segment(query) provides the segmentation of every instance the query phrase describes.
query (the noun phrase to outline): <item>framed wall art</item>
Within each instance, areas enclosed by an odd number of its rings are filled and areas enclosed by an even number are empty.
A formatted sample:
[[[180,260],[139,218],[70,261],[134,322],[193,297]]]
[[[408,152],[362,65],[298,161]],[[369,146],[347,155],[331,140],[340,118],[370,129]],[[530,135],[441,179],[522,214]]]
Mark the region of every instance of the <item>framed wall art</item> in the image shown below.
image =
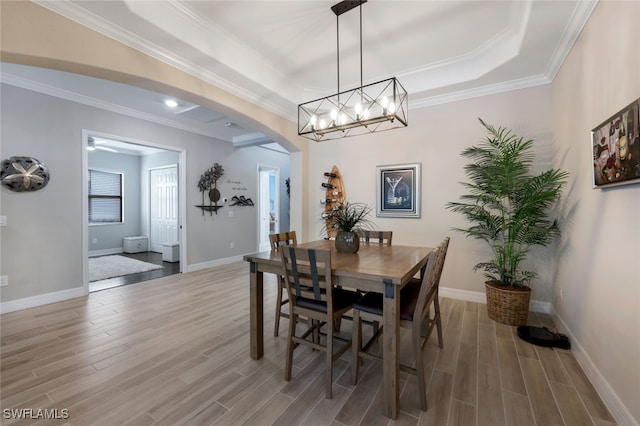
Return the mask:
[[[377,195],[377,217],[401,217],[420,218],[421,172],[421,163],[408,164],[377,166],[377,181],[376,185]]]
[[[593,169],[593,188],[599,188],[640,182],[640,99],[633,102],[606,120],[592,131]]]

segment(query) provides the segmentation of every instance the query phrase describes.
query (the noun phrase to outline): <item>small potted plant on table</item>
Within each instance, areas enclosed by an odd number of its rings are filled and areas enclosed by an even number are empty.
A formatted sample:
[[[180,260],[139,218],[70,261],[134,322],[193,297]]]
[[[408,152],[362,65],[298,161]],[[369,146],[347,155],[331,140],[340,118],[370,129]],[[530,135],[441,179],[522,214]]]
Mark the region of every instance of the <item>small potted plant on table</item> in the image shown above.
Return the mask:
[[[366,203],[350,203],[346,201],[336,206],[327,219],[327,235],[330,235],[329,229],[336,229],[335,247],[337,251],[347,253],[356,253],[359,249],[359,244],[360,240],[358,231],[368,229],[371,223],[368,216],[372,209]]]

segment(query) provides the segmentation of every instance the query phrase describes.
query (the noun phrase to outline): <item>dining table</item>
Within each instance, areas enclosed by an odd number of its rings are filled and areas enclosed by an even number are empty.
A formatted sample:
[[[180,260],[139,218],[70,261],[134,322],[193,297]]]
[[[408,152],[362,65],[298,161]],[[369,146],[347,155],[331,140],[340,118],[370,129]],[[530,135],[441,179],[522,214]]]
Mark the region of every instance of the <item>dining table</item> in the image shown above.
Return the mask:
[[[382,349],[383,355],[382,402],[383,415],[396,420],[399,410],[399,357],[400,291],[421,269],[427,263],[427,257],[435,248],[399,245],[369,244],[361,243],[357,253],[345,253],[336,251],[334,240],[321,239],[296,245],[305,248],[331,250],[332,273],[335,285],[367,292],[372,291],[384,294]],[[269,250],[245,255],[244,260],[250,263],[250,357],[259,360],[264,354],[263,285],[263,273],[281,274],[282,266],[279,252]]]

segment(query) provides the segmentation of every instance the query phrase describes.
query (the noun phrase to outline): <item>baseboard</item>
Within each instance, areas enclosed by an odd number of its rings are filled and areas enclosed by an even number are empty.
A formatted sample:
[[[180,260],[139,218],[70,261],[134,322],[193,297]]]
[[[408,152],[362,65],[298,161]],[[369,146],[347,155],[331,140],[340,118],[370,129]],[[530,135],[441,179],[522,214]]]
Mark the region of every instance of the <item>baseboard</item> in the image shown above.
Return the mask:
[[[123,253],[123,248],[121,247],[119,248],[105,249],[97,250],[93,250],[88,252],[88,256],[91,257],[102,256],[107,255],[118,254]]]
[[[469,301],[479,303],[486,304],[486,296],[484,292],[479,292],[457,289],[444,287],[440,287],[439,292],[440,296],[446,297],[458,300]],[[546,302],[531,300],[530,303],[530,311],[551,314],[552,310],[551,302]]]
[[[589,356],[563,320],[553,308],[552,316],[555,323],[560,331],[569,337],[571,344],[571,351],[598,394],[601,398],[618,425],[640,426],[635,419],[600,372]]]
[[[229,264],[239,262],[243,260],[243,255],[238,255],[230,257],[219,259],[214,260],[195,264],[187,265],[186,268],[186,272],[192,272],[200,270]]]
[[[53,303],[84,296],[84,286],[71,289],[65,290],[14,300],[0,303],[0,314],[12,312],[25,309]]]

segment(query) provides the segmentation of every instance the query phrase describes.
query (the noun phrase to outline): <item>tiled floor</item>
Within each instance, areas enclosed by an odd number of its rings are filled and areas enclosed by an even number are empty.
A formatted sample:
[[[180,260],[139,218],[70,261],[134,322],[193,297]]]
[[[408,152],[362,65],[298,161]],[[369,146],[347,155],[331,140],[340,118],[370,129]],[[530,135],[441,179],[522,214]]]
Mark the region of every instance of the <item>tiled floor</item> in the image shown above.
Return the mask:
[[[324,354],[304,347],[295,351],[293,378],[287,383],[283,377],[288,320],[281,320],[280,337],[272,337],[277,280],[265,273],[265,356],[257,361],[249,357],[248,265],[243,262],[110,289],[67,301],[1,315],[1,363],[0,404],[3,409],[28,408],[68,409],[69,418],[42,424],[73,425],[272,425],[468,425],[473,426],[518,425],[612,426],[615,422],[570,351],[536,347],[517,338],[515,328],[499,324],[487,318],[485,305],[441,297],[445,348],[439,349],[435,332],[423,355],[427,372],[427,412],[417,409],[416,378],[401,372],[400,416],[393,422],[380,414],[381,365],[365,360],[356,387],[350,384],[350,353],[337,360],[334,368],[333,399],[325,399]],[[401,341],[401,361],[411,363],[410,339],[406,333]],[[531,313],[529,324],[552,326],[550,316]],[[344,337],[349,337],[351,322],[345,319],[342,329]],[[30,421],[3,420],[3,424],[34,424]]]

